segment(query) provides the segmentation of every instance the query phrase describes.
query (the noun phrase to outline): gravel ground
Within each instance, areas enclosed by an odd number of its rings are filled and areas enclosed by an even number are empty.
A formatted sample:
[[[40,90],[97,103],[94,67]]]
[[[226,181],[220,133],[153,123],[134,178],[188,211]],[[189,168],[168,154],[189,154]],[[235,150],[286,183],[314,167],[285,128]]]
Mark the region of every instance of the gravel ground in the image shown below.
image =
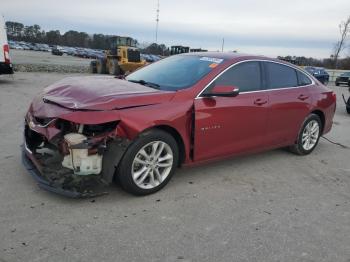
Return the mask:
[[[11,50],[10,54],[13,62],[15,71],[26,72],[49,72],[72,73],[84,73],[88,72],[89,66],[91,59],[86,59],[67,55],[59,56],[52,55],[50,52],[33,51],[25,50]]]
[[[136,197],[126,194],[117,186],[112,186],[109,195],[93,199],[68,199],[39,189],[33,180],[22,166],[20,158],[21,131],[24,114],[33,96],[45,86],[66,76],[53,73],[16,73],[13,78],[0,77],[0,166],[0,261],[193,261],[315,261],[350,262],[350,150],[330,143],[323,139],[311,155],[300,157],[279,149],[259,154],[222,161],[200,167],[179,169],[175,176],[161,192],[147,197]],[[333,129],[327,137],[350,147],[350,115],[346,114],[339,94],[347,92],[345,87],[331,87],[338,93],[338,106]]]

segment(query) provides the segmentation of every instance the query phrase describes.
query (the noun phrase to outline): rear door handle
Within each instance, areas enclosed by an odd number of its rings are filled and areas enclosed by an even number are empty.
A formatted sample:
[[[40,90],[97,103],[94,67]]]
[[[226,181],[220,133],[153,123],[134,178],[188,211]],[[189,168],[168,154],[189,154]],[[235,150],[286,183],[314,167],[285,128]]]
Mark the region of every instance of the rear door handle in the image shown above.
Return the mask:
[[[303,101],[309,98],[309,96],[302,94],[301,93],[298,97],[299,100]]]
[[[267,103],[267,100],[264,100],[259,98],[260,99],[256,99],[254,102],[255,105],[259,105],[259,106],[263,105]]]

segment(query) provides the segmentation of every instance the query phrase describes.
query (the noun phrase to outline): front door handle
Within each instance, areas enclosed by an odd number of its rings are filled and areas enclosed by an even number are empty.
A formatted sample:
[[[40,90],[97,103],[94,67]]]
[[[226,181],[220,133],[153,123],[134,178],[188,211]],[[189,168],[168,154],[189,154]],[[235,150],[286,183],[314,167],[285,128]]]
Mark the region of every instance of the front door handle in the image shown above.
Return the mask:
[[[309,96],[302,94],[301,93],[298,97],[299,100],[303,101],[309,98]]]
[[[256,99],[254,102],[255,105],[259,105],[259,106],[263,105],[267,103],[267,100],[264,100],[259,98],[260,99]]]

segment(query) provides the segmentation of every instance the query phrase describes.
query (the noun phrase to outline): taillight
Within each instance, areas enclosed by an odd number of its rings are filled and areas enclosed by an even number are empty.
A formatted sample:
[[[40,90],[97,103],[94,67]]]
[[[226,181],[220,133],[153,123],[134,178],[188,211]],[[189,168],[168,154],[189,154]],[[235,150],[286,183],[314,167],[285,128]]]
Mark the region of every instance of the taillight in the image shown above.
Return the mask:
[[[10,64],[10,58],[9,51],[9,47],[7,44],[3,46],[4,56],[5,62],[6,64]]]

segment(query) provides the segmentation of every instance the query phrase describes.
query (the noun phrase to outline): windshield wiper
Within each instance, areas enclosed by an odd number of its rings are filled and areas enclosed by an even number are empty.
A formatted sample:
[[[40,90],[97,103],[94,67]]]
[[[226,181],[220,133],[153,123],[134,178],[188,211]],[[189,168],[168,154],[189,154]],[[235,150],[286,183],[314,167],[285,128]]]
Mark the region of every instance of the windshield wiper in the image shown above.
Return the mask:
[[[148,82],[144,80],[127,80],[130,82],[136,83],[146,86],[156,89],[160,90],[158,89],[160,89],[160,85],[156,84],[157,83]]]

